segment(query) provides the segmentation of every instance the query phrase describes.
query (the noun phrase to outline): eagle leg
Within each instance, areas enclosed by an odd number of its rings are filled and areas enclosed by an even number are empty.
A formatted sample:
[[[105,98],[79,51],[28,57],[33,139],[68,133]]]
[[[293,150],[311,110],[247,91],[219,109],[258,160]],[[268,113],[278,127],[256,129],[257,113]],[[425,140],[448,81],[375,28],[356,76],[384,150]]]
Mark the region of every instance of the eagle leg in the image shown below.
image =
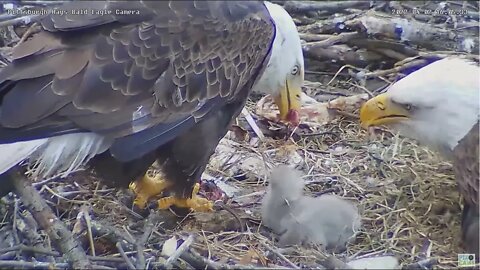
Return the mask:
[[[171,183],[166,181],[162,179],[160,175],[157,175],[153,177],[148,176],[146,173],[143,178],[134,182],[130,183],[129,188],[135,193],[136,197],[133,204],[142,209],[144,209],[149,199],[162,193],[166,189],[172,185]]]
[[[158,209],[167,209],[174,205],[180,208],[188,208],[194,211],[199,212],[204,212],[213,211],[213,202],[201,197],[197,196],[200,188],[200,184],[196,183],[193,189],[191,198],[180,198],[173,196],[165,197],[158,200]]]

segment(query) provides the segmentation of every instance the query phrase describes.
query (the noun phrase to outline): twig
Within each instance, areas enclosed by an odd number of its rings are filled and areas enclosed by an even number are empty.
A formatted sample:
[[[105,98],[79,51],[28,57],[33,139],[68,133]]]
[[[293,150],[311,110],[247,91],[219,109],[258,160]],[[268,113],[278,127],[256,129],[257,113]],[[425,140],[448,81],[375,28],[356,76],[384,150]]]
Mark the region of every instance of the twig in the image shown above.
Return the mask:
[[[365,73],[365,77],[367,78],[374,77],[383,76],[391,74],[398,73],[406,69],[408,69],[414,67],[422,66],[426,65],[427,61],[422,59],[418,60],[416,60],[412,61],[400,66],[397,66],[393,68],[386,70],[382,70],[371,72]]]
[[[21,244],[19,245],[8,248],[0,249],[0,254],[3,254],[12,251],[20,251],[36,253],[49,255],[52,256],[59,256],[61,255],[57,252],[41,248],[35,247],[31,247]]]
[[[88,207],[84,205],[84,206],[81,207],[81,212],[85,221],[87,228],[87,232],[91,254],[92,256],[96,256],[95,251],[95,247],[93,237],[91,222],[91,218],[88,212]]]
[[[116,228],[109,225],[104,224],[101,222],[93,220],[91,220],[92,229],[92,233],[97,236],[100,237],[104,237],[114,243],[118,241],[118,239],[122,239],[123,243],[123,244],[127,244],[131,245],[127,248],[133,248],[135,241],[132,239],[126,234],[121,232]]]
[[[321,260],[321,264],[327,269],[353,269],[350,267],[344,262],[340,260],[334,256],[329,256]]]
[[[228,206],[222,201],[217,201],[219,202],[215,202],[215,206],[218,206],[218,208],[226,211],[230,213],[235,219],[238,222],[239,226],[240,232],[244,232],[245,230],[245,225],[241,218]]]
[[[203,270],[211,269],[209,270],[218,269],[229,269],[227,270],[234,269],[243,270],[264,269],[280,269],[285,268],[280,266],[273,266],[268,268],[255,266],[245,265],[233,265],[223,264],[213,261],[209,259],[205,258],[192,249],[187,250],[189,251],[183,253],[180,258],[190,264],[193,268],[198,269],[205,269]]]
[[[65,269],[69,268],[69,264],[67,263],[61,263],[39,262],[32,262],[16,261],[0,260],[0,268],[3,269],[7,268],[24,269],[51,269],[60,268]]]
[[[331,13],[340,12],[346,9],[356,8],[360,8],[367,9],[371,4],[367,1],[338,1],[328,2],[306,1],[287,1],[284,5],[284,7],[287,11],[297,13],[301,13],[313,11],[321,11]]]
[[[122,258],[110,257],[92,256],[88,256],[89,259],[94,262],[106,262],[121,263],[125,263],[124,259]]]
[[[29,246],[22,245],[18,246],[24,251],[38,252],[39,251],[48,251],[46,252],[39,252],[39,254],[45,254],[47,255],[45,259],[49,262],[55,262],[54,256],[59,256],[61,255],[57,252],[52,251],[50,246],[44,241],[42,237],[38,232],[38,225],[31,213],[27,211],[25,211],[18,217],[18,221],[24,224],[21,226],[16,226],[22,235],[25,239],[26,243],[29,243]],[[36,258],[39,262],[44,260],[41,256]]]
[[[438,264],[438,259],[434,258],[428,258],[414,263],[408,264],[402,267],[402,269],[406,270],[415,269],[431,269],[434,265]]]
[[[177,260],[190,246],[193,243],[194,239],[194,238],[192,234],[188,236],[188,237],[172,255],[166,260],[165,265],[166,269],[171,268],[173,262]]]
[[[327,48],[338,43],[345,43],[350,40],[358,38],[363,36],[363,34],[356,32],[344,32],[346,33],[341,33],[337,35],[333,35],[331,36],[327,39],[319,41],[311,42],[308,43],[303,46],[304,51],[308,51],[314,48]]]
[[[131,261],[126,254],[122,246],[121,242],[117,242],[116,245],[117,248],[121,256],[127,265],[127,268],[131,270],[132,270],[136,269],[132,262]]]
[[[340,115],[348,118],[355,119],[359,119],[359,116],[354,114],[343,111],[336,109],[329,108],[329,110],[331,110]]]
[[[300,38],[308,42],[319,41],[325,40],[331,37],[333,35],[323,34],[317,34],[303,33],[299,33]]]
[[[248,110],[245,108],[242,109],[242,114],[243,114],[248,123],[251,127],[260,140],[264,140],[265,138],[264,134],[255,122],[255,121]]]
[[[17,199],[15,199],[14,204],[14,208],[13,223],[14,225],[12,229],[13,233],[13,236],[16,244],[20,243],[18,234],[17,225],[16,227],[17,222],[19,209],[18,204],[19,206],[19,200]]]
[[[22,43],[29,37],[30,37],[31,33],[32,35],[36,29],[35,29],[38,25],[38,23],[36,22],[32,24],[28,29],[22,36],[18,43],[17,44],[17,45]]]
[[[22,16],[24,17],[20,17],[4,21],[0,22],[0,27],[11,26],[11,25],[14,26],[21,24],[28,24],[33,21],[37,20],[38,17],[41,17],[39,16]]]
[[[58,248],[64,255],[67,260],[71,263],[73,268],[82,269],[91,268],[91,265],[83,249],[63,223],[58,219],[47,204],[34,188],[27,182],[23,174],[21,174],[18,170],[14,170],[8,174],[12,179],[16,194],[20,197],[23,202],[25,207],[29,210],[42,229],[46,231],[50,238]]]
[[[158,212],[151,212],[145,222],[143,230],[144,232],[142,236],[136,245],[137,255],[137,259],[136,268],[139,269],[145,269],[146,265],[144,253],[144,249],[149,237],[152,233],[155,225],[154,222],[158,216]]]
[[[266,248],[271,252],[277,256],[278,257],[285,262],[294,269],[300,269],[300,267],[299,267],[292,262],[282,254],[273,248],[269,245],[263,242],[260,242],[260,244]]]

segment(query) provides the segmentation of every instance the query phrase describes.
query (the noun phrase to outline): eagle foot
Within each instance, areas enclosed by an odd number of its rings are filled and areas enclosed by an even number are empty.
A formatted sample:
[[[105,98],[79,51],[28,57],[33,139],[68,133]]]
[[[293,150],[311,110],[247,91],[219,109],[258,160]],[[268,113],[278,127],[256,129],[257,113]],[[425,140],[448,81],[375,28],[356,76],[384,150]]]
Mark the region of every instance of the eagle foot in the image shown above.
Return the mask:
[[[200,184],[196,183],[193,189],[191,198],[179,198],[172,196],[162,198],[158,200],[158,209],[167,209],[174,205],[180,208],[188,208],[194,211],[199,212],[206,212],[213,211],[213,202],[201,197],[197,196],[197,194],[200,188]]]
[[[136,197],[134,201],[134,205],[135,205],[141,209],[145,208],[149,199],[160,194],[172,184],[162,179],[160,175],[158,175],[151,177],[146,174],[142,179],[130,183],[129,188],[131,190],[135,193]]]

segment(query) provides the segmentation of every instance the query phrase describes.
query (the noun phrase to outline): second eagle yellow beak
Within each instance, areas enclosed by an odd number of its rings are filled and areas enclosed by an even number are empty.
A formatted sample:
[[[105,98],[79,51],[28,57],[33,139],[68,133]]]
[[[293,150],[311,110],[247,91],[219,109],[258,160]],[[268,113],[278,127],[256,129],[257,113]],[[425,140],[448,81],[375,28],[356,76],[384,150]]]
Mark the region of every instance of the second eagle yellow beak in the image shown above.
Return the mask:
[[[367,128],[371,126],[375,126],[392,124],[401,121],[408,119],[410,116],[410,112],[402,106],[391,101],[388,93],[383,93],[369,100],[364,104],[362,106],[360,110],[360,120],[362,128]]]

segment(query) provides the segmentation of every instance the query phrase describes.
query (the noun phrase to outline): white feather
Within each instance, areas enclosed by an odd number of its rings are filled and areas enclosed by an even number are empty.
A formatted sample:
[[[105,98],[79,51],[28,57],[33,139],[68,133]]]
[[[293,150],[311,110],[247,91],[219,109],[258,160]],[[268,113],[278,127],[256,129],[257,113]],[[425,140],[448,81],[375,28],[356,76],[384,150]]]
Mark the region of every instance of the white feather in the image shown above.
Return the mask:
[[[77,170],[88,162],[92,158],[96,155],[106,151],[113,141],[94,133],[78,133],[76,134],[71,134],[50,138],[49,138],[47,142],[30,156],[30,164],[32,167],[32,175],[35,177],[39,177],[46,178],[56,176],[63,178],[67,176],[72,172]]]
[[[43,144],[47,142],[48,139],[41,139],[29,141],[19,142],[11,144],[0,144],[0,174],[2,174],[11,168],[24,160],[36,150]]]
[[[23,161],[28,160],[27,164],[30,168],[29,173],[34,177],[48,178],[53,177],[59,177],[63,178],[80,168],[96,155],[106,151],[112,143],[112,140],[100,135],[93,133],[77,133],[58,136],[44,139],[0,145],[0,152],[2,155],[0,158],[0,173],[4,172]]]
[[[284,8],[276,4],[264,1],[266,7],[276,26],[276,35],[273,44],[270,58],[266,68],[259,80],[254,86],[252,91],[267,94],[274,94],[285,85],[285,80],[291,76],[292,69],[297,65],[303,74],[304,68],[304,61],[300,37],[295,24],[292,18]],[[299,78],[303,81],[303,75]]]
[[[453,150],[458,143],[471,129],[479,119],[480,68],[476,64],[459,58],[446,58],[433,63],[412,73],[391,86],[388,92],[392,101],[403,104],[410,104],[415,107],[413,111],[414,117],[409,121],[403,121],[395,126],[405,135],[416,139],[440,150],[446,149]]]

